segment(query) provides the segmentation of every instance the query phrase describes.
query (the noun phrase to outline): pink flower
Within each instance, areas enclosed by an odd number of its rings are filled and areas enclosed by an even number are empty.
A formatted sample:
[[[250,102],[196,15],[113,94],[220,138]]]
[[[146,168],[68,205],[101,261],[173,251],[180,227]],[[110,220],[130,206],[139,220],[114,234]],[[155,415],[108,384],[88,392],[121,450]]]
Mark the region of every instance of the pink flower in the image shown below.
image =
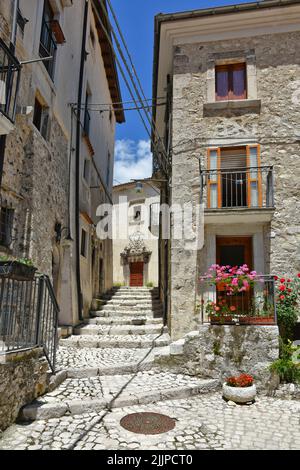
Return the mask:
[[[243,283],[244,287],[247,288],[249,287],[249,284],[247,280],[244,280]]]
[[[231,283],[232,283],[233,286],[238,286],[238,278],[233,278]]]

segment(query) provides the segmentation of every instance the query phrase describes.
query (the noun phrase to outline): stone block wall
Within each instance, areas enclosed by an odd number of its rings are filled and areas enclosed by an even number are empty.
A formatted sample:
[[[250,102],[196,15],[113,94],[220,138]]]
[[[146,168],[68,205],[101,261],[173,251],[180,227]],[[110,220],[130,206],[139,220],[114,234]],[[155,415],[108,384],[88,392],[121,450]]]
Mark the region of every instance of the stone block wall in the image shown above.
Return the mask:
[[[38,349],[27,352],[21,352],[8,355],[5,363],[0,362],[0,432],[5,430],[9,426],[17,419],[21,407],[29,403],[46,392],[49,380],[48,369],[48,364],[46,360],[42,355],[42,351]]]
[[[261,144],[261,165],[273,165],[275,179],[275,210],[272,222],[263,226],[264,240],[264,257],[265,273],[292,275],[300,270],[300,230],[299,191],[300,120],[299,105],[300,73],[300,32],[288,32],[207,42],[180,44],[173,48],[173,95],[172,150],[172,204],[182,204],[191,201],[195,204],[200,202],[200,168],[207,169],[207,147],[212,146]],[[211,101],[211,58],[221,56],[225,54],[240,55],[242,50],[246,57],[251,51],[251,73],[255,79],[252,84],[256,89],[251,91],[261,103],[260,109],[232,109],[214,110],[207,114],[205,110],[205,104]],[[172,338],[178,338],[194,328],[195,283],[198,276],[199,257],[195,251],[186,249],[183,240],[173,240],[171,251],[171,318]],[[252,227],[248,227],[250,236]]]
[[[167,359],[169,365],[173,367],[177,372],[195,376],[219,379],[221,385],[226,377],[243,373],[248,373],[254,377],[259,391],[269,392],[278,386],[278,379],[269,370],[270,364],[279,357],[279,342],[277,326],[258,326],[202,325],[198,330],[188,334],[181,340],[171,345],[171,359]],[[161,359],[161,364],[164,364],[164,359]]]

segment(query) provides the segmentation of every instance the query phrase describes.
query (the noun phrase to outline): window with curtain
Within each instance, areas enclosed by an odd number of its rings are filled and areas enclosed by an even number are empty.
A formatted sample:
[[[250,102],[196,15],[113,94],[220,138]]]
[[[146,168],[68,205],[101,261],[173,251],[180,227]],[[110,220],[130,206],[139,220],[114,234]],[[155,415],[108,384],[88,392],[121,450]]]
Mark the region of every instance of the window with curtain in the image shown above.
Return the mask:
[[[215,70],[216,82],[216,101],[236,100],[247,99],[247,91],[246,68],[246,63],[238,63],[236,64],[232,64],[220,65],[216,66]]]

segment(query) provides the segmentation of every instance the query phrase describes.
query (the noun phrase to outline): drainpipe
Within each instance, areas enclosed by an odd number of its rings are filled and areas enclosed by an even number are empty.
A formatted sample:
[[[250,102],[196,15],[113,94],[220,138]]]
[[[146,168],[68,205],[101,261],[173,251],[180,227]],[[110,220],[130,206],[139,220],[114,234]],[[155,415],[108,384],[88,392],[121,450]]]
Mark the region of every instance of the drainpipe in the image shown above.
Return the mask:
[[[17,28],[17,17],[19,4],[19,0],[14,0],[12,26],[10,44],[10,49],[13,54],[15,53],[16,40]],[[2,135],[1,137],[0,135],[0,189],[2,185],[3,171],[5,154],[6,144],[6,140],[7,136],[6,135]]]
[[[80,155],[81,133],[81,107],[83,91],[83,84],[86,55],[86,39],[87,33],[88,11],[89,0],[85,0],[85,4],[82,39],[81,56],[78,92],[77,109],[76,136],[76,149],[75,164],[76,168],[75,170],[76,174],[75,181],[75,214],[76,254],[76,279],[78,303],[78,314],[79,320],[83,320],[83,313],[82,315],[83,303],[81,284],[80,259]]]

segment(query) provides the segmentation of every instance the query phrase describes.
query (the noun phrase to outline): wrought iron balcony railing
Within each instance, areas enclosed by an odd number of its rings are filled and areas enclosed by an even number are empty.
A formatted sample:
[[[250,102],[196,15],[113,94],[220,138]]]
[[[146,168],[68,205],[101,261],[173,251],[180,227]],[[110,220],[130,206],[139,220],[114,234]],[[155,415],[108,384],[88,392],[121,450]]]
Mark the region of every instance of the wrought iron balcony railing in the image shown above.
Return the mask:
[[[0,112],[14,124],[15,119],[17,102],[20,79],[21,65],[17,59],[1,38],[0,39]]]
[[[200,280],[199,293],[200,302],[199,305],[200,321],[203,323],[209,322],[213,323],[246,325],[249,324],[272,325],[277,324],[275,296],[275,281],[273,276],[269,275],[258,275],[256,280],[246,290],[234,293],[229,295],[224,284],[220,283],[216,285],[208,278]]]
[[[39,51],[40,57],[44,58],[48,57],[52,57],[52,60],[44,61],[44,65],[52,79],[54,78],[55,62],[57,49],[57,45],[52,30],[47,22],[43,20],[42,26]]]
[[[274,193],[273,170],[273,166],[262,166],[260,167],[238,168],[206,170],[201,171],[201,201],[207,209],[221,209],[246,208],[274,208]]]

